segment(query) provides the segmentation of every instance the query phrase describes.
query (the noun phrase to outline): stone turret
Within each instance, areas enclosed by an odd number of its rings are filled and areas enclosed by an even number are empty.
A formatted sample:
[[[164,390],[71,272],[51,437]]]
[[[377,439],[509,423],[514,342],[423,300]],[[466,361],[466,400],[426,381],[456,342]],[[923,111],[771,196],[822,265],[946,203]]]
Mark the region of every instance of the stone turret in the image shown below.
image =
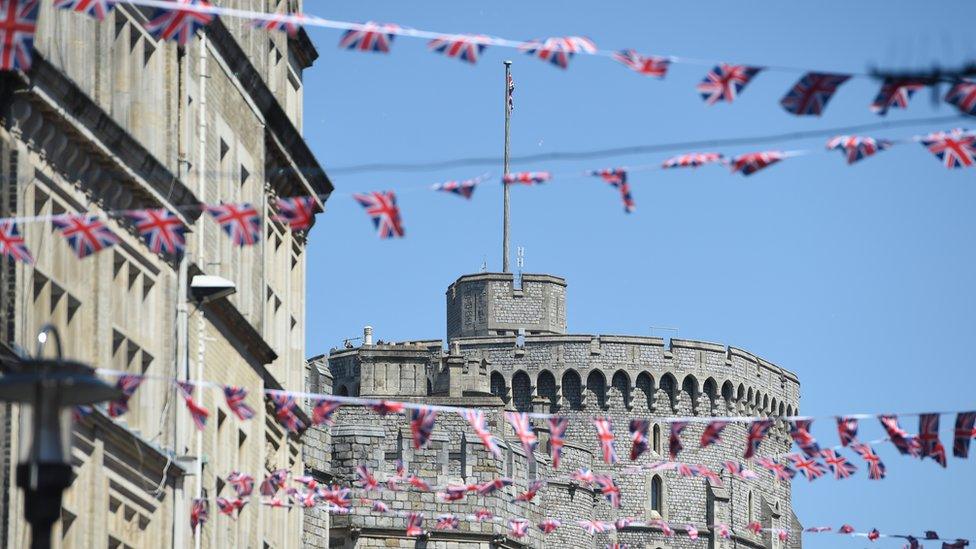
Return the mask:
[[[566,334],[566,280],[559,277],[541,274],[525,274],[521,276],[521,286],[517,287],[513,273],[481,273],[459,277],[447,290],[447,336],[449,341],[459,337],[470,337],[527,334]]]

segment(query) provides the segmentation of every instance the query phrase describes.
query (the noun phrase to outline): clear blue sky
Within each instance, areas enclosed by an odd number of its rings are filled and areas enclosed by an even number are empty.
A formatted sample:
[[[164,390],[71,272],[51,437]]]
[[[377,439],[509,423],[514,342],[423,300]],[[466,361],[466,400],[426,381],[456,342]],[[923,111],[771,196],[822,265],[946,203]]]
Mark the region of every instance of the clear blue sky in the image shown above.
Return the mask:
[[[650,325],[679,327],[677,336],[742,346],[800,375],[803,412],[808,414],[975,409],[972,341],[976,326],[974,314],[976,168],[949,171],[919,145],[907,143],[848,168],[839,153],[820,153],[788,160],[746,179],[717,166],[685,171],[635,173],[631,179],[638,212],[625,216],[617,194],[598,178],[566,177],[540,187],[513,189],[513,244],[526,247],[526,271],[558,274],[569,279],[569,331],[580,333],[648,334]],[[706,106],[694,90],[707,68],[675,64],[664,81],[643,77],[606,58],[576,57],[566,72],[512,50],[488,49],[476,67],[426,51],[425,40],[397,37],[390,55],[337,50],[338,31],[310,29],[321,56],[305,79],[305,135],[326,168],[370,162],[418,162],[502,153],[502,59],[512,58],[517,86],[512,150],[515,155],[806,130],[878,121],[867,108],[879,85],[857,78],[842,87],[822,118],[793,117],[777,103],[799,73],[762,72],[733,105]],[[492,2],[306,2],[307,12],[339,20],[392,22],[428,30],[482,33],[517,39],[586,34],[602,48],[767,65],[789,65],[829,71],[865,71],[871,64],[900,69],[938,62],[947,67],[976,58],[972,2],[820,2],[604,2],[499,0]],[[458,275],[477,271],[485,257],[491,270],[500,270],[501,188],[484,184],[470,201],[421,189],[434,182],[480,175],[479,167],[421,173],[375,173],[332,177],[337,189],[311,235],[307,310],[309,355],[325,352],[369,323],[386,340],[444,337],[444,290]],[[795,481],[795,509],[804,526],[849,522],[861,530],[916,533],[931,528],[944,535],[976,538],[972,509],[976,462],[950,458],[948,471],[884,450],[889,479],[869,482],[862,467],[854,480]],[[397,189],[408,238],[381,242],[350,192]],[[659,163],[667,154],[516,166],[512,169],[577,173],[585,169]],[[925,93],[918,94],[908,110],[889,113],[891,121],[953,114]],[[806,548],[861,547],[868,542],[807,534]],[[731,155],[766,148],[822,148],[825,139],[720,150]],[[824,443],[837,444],[833,422],[819,421],[813,431]],[[903,137],[948,127],[922,127],[876,132],[879,137]],[[864,438],[881,436],[876,422],[863,423]],[[943,416],[943,440],[948,446],[951,417]],[[877,545],[901,547],[895,539]],[[914,432],[916,418],[903,424]]]

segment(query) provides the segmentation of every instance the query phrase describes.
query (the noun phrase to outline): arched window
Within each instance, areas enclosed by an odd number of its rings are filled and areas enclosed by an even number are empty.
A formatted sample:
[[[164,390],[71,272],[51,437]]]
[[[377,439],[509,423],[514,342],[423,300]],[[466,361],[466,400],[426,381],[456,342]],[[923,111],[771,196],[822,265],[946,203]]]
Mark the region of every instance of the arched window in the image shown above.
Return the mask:
[[[703,390],[709,401],[710,408],[708,413],[714,413],[714,410],[718,396],[717,382],[713,378],[709,378],[704,382]]]
[[[693,412],[697,412],[696,408],[697,408],[699,393],[699,386],[697,380],[694,376],[689,375],[685,377],[682,383],[682,393],[684,393],[683,399],[689,403]]]
[[[643,394],[643,398],[646,402],[646,405],[649,410],[653,408],[653,394],[654,392],[653,379],[647,372],[641,372],[638,376],[635,384],[639,394]]]
[[[659,425],[655,424],[652,428],[652,448],[656,453],[661,454],[662,450],[661,445],[661,429]]]
[[[586,384],[587,389],[596,396],[598,407],[602,408],[605,406],[606,398],[606,382],[604,374],[597,370],[592,370],[588,376]]]
[[[581,379],[578,373],[572,370],[567,370],[562,377],[562,392],[564,397],[572,410],[577,410],[581,409],[582,394],[581,385]]]
[[[753,495],[751,490],[748,495],[747,504],[747,513],[748,523],[751,523],[755,521],[754,514],[754,504]]]
[[[337,393],[340,396],[349,396],[349,391],[346,385],[342,385],[339,389]]]
[[[623,370],[619,370],[612,375],[611,386],[619,392],[623,400],[623,405],[628,408],[630,404],[630,385],[629,378]]]
[[[656,475],[651,478],[650,493],[650,510],[658,514],[659,517],[664,517],[664,491],[663,482],[660,476]]]
[[[544,411],[553,411],[557,406],[556,382],[552,373],[548,371],[542,371],[537,378],[537,389],[538,395],[544,399],[549,409]]]
[[[659,389],[668,397],[668,401],[673,411],[676,395],[676,388],[677,384],[675,378],[670,373],[666,373],[661,379]]]
[[[524,412],[528,412],[532,411],[531,381],[527,373],[523,371],[517,371],[512,379],[512,391],[515,408],[519,411]]]
[[[500,398],[504,401],[507,401],[507,390],[504,378],[500,372],[495,371],[491,373],[490,380],[490,390],[492,394]]]

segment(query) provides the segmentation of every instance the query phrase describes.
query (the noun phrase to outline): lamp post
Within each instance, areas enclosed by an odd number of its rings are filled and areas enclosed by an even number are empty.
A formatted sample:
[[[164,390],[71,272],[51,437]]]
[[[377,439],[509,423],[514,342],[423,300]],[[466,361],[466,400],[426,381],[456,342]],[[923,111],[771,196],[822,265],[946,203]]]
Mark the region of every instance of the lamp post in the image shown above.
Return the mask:
[[[69,459],[71,424],[68,409],[73,406],[88,405],[121,397],[119,390],[97,378],[94,369],[82,363],[63,359],[60,336],[53,325],[45,325],[38,334],[35,357],[21,356],[0,379],[0,400],[22,404],[21,415],[26,417],[20,435],[20,461],[16,468],[16,483],[25,493],[25,518],[32,528],[31,547],[35,549],[51,547],[51,528],[60,515],[62,493],[71,484],[72,470]],[[42,353],[49,336],[53,336],[56,349],[56,359],[43,358]]]

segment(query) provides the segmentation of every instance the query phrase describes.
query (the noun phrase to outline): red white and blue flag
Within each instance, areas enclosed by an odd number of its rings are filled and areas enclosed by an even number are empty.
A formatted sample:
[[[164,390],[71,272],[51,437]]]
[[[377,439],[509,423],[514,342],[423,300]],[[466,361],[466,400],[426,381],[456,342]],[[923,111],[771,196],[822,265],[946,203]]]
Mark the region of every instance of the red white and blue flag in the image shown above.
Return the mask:
[[[722,539],[731,539],[731,533],[730,529],[727,525],[723,524],[715,524],[713,528],[716,534]]]
[[[356,470],[357,480],[360,482],[361,486],[364,490],[374,490],[378,488],[379,484],[375,477],[365,465],[357,465]]]
[[[212,22],[216,16],[212,13],[207,13],[194,8],[202,8],[207,9],[212,7],[210,3],[205,0],[174,0],[174,3],[188,7],[177,7],[157,8],[151,18],[146,24],[146,30],[158,39],[167,40],[176,40],[181,47],[188,42],[196,30],[205,26]]]
[[[34,264],[34,259],[27,247],[25,241],[18,228],[15,222],[11,220],[0,220],[0,256],[10,257],[15,260],[30,264]]]
[[[556,416],[548,419],[550,431],[550,441],[549,439],[550,454],[553,468],[558,469],[561,458],[562,452],[565,442],[565,433],[569,422],[568,418]]]
[[[700,447],[705,448],[720,441],[721,440],[720,436],[728,424],[730,422],[723,420],[712,420],[706,426],[700,440]]]
[[[632,442],[632,447],[630,453],[630,461],[638,459],[642,454],[646,452],[649,446],[648,437],[648,433],[650,425],[650,421],[641,419],[631,419],[629,425],[629,429]]]
[[[275,416],[280,425],[290,432],[295,433],[299,432],[305,428],[305,426],[297,414],[298,408],[298,404],[294,396],[276,393],[268,395],[275,410]]]
[[[130,210],[126,215],[134,221],[136,230],[143,239],[152,253],[161,253],[171,255],[181,255],[185,248],[185,226],[175,214],[165,209]]]
[[[699,533],[696,527],[691,524],[685,524],[684,527],[688,536],[692,541],[696,541],[699,537]]]
[[[723,470],[732,476],[741,480],[751,480],[756,478],[756,473],[743,467],[742,463],[732,460],[723,461]]]
[[[255,207],[248,203],[209,205],[205,206],[207,211],[230,237],[233,243],[238,246],[253,245],[260,241],[262,233],[261,216]]]
[[[755,453],[758,449],[761,442],[772,426],[773,422],[771,419],[755,420],[749,425],[747,433],[747,446],[743,458],[748,459],[752,458]]]
[[[607,532],[613,529],[614,524],[597,520],[583,520],[576,523],[590,535]]]
[[[847,446],[856,441],[859,423],[858,419],[853,417],[836,417],[839,437],[842,446]]]
[[[521,443],[526,456],[531,459],[537,444],[537,438],[535,434],[529,418],[526,413],[512,412],[505,412],[505,416],[507,420],[512,426]]]
[[[286,469],[278,469],[266,475],[259,487],[259,492],[262,496],[273,497],[284,486],[288,473]]]
[[[668,522],[664,520],[659,519],[651,522],[651,525],[660,529],[662,534],[663,535],[668,538],[674,537],[675,533],[668,523]]]
[[[590,175],[601,177],[605,182],[618,189],[620,192],[625,212],[630,213],[634,211],[636,207],[627,179],[627,172],[622,168],[608,169],[591,171]]]
[[[967,458],[969,453],[970,442],[972,438],[976,437],[976,411],[958,413],[955,421],[953,443],[953,456],[961,458]]]
[[[460,521],[458,517],[452,514],[442,514],[437,517],[434,528],[437,530],[458,530]]]
[[[946,103],[953,105],[961,112],[969,115],[976,116],[976,82],[962,81],[954,84],[947,93],[944,99]]]
[[[611,476],[599,474],[601,475],[594,475],[594,482],[600,487],[601,491],[613,508],[620,508],[621,500],[621,490],[615,483]]]
[[[226,403],[233,413],[241,420],[248,420],[254,417],[255,411],[248,405],[244,401],[248,393],[245,388],[232,386],[224,386],[224,392]]]
[[[126,374],[119,377],[116,383],[116,389],[121,390],[121,395],[118,399],[111,401],[108,405],[108,412],[111,418],[118,417],[128,412],[129,408],[129,401],[143,381],[143,377],[138,375]]]
[[[230,499],[222,497],[218,497],[215,501],[219,511],[222,514],[234,518],[234,514],[236,510],[238,517],[241,510],[243,509],[247,502],[241,498]]]
[[[481,177],[459,181],[454,180],[436,184],[432,186],[432,190],[452,193],[470,200],[477,186],[482,181]]]
[[[492,513],[487,509],[481,508],[483,509],[477,509],[474,514],[475,519],[477,522],[481,522],[490,521],[494,518]]]
[[[54,0],[54,6],[55,8],[73,11],[79,13],[84,13],[102,22],[107,15],[115,6],[117,0]]]
[[[392,413],[399,413],[403,411],[404,407],[403,403],[394,401],[384,400],[380,400],[366,405],[374,412],[377,413],[381,416],[385,416]]]
[[[521,538],[527,535],[530,522],[520,519],[511,519],[508,521],[509,533],[513,538]]]
[[[251,475],[237,471],[233,471],[225,478],[240,498],[248,497],[252,494],[254,486],[254,479]]]
[[[319,424],[333,425],[334,421],[333,414],[342,406],[342,402],[328,397],[317,397],[313,400],[314,404],[312,410],[312,421],[313,425],[321,425]]]
[[[520,46],[521,50],[529,55],[537,57],[565,70],[568,66],[569,62],[577,52],[596,53],[597,49],[594,43],[586,37],[570,36],[568,37],[554,37],[543,40],[532,40]]]
[[[428,44],[428,49],[434,52],[441,53],[451,58],[455,58],[472,64],[476,63],[487,46],[485,42],[488,40],[488,36],[478,35],[455,35],[432,39]]]
[[[926,86],[923,82],[907,79],[893,78],[889,78],[884,80],[878,94],[870,106],[870,110],[880,115],[886,115],[890,108],[895,108],[906,109],[911,98],[915,92]]]
[[[848,164],[852,164],[858,161],[873,155],[878,152],[889,148],[894,144],[890,141],[882,139],[879,140],[869,137],[842,135],[831,138],[827,143],[825,147],[829,150],[839,150],[846,156]]]
[[[834,474],[835,479],[845,479],[850,477],[858,469],[844,457],[831,448],[826,448],[821,451],[821,455],[825,463]]]
[[[426,406],[420,406],[422,407],[409,409],[408,414],[414,449],[418,449],[426,447],[433,432],[436,418],[437,412]]]
[[[540,490],[546,486],[546,481],[541,479],[530,482],[526,490],[515,497],[513,501],[518,502],[530,502],[534,499],[538,492]]]
[[[538,529],[545,534],[549,534],[554,532],[561,526],[561,522],[557,519],[544,519],[538,523]]]
[[[723,155],[719,153],[690,153],[669,158],[662,163],[662,168],[667,169],[681,167],[697,167],[708,164],[715,163],[721,163],[724,159]]]
[[[722,485],[721,477],[717,472],[702,464],[692,465],[695,475],[709,480],[713,485],[718,486]]]
[[[595,480],[595,476],[593,472],[588,468],[583,467],[579,469],[571,474],[571,479],[576,481],[585,486],[590,486]]]
[[[40,0],[0,0],[0,70],[7,71],[20,69],[26,71],[31,67],[34,37],[36,30]]]
[[[302,22],[306,17],[300,13],[294,13],[284,14],[276,13],[271,15],[269,19],[255,19],[249,24],[252,28],[270,31],[285,31],[289,37],[296,37],[301,27]]]
[[[920,457],[930,457],[937,462],[943,467],[947,466],[946,451],[939,437],[939,432],[940,414],[936,413],[925,413],[919,415],[919,430],[918,437],[921,452]]]
[[[350,29],[344,32],[339,43],[339,47],[344,49],[388,53],[395,37],[395,33],[400,27],[394,24],[380,23],[370,21],[365,23],[358,29]]]
[[[840,85],[846,82],[850,77],[849,75],[825,73],[809,72],[801,77],[780,101],[785,110],[796,115],[821,115]]]
[[[503,175],[503,184],[517,184],[531,185],[544,183],[550,180],[551,176],[550,172],[517,172]]]
[[[192,500],[191,506],[190,519],[191,529],[196,530],[198,526],[202,527],[207,521],[209,517],[209,502],[204,498],[196,498]]]
[[[480,495],[484,496],[489,495],[507,486],[509,486],[513,483],[512,479],[503,477],[487,481],[481,484],[477,485],[476,492]]]
[[[761,67],[754,67],[722,63],[713,68],[696,87],[704,100],[710,105],[720,101],[731,103],[752,79],[761,71]]]
[[[731,164],[731,172],[740,172],[744,175],[747,176],[778,162],[785,158],[785,154],[779,151],[763,151],[744,154],[733,158]]]
[[[668,70],[671,61],[668,57],[650,56],[644,56],[632,49],[627,49],[616,52],[613,56],[614,59],[640,74],[660,78],[664,78]]]
[[[496,458],[501,458],[501,452],[494,437],[487,427],[486,419],[483,411],[471,409],[461,411],[462,417],[468,422],[491,455]]]
[[[791,468],[787,465],[770,458],[758,458],[755,463],[772,473],[777,481],[789,482],[795,477],[796,471]]]
[[[933,133],[921,139],[921,144],[941,160],[948,169],[968,167],[976,165],[976,132],[956,128],[947,132],[939,132]]]
[[[899,426],[897,416],[893,415],[880,415],[879,420],[886,431],[890,440],[902,455],[910,455],[915,457],[919,457],[921,453],[921,448],[917,438],[908,434],[906,431]]]
[[[209,411],[198,403],[193,398],[193,394],[195,387],[194,383],[181,381],[177,383],[177,387],[183,398],[193,421],[198,430],[204,430],[209,416]]]
[[[407,515],[406,535],[410,537],[418,537],[424,534],[422,527],[424,517],[423,513],[416,512],[412,512]]]
[[[391,191],[375,191],[364,194],[353,194],[354,199],[362,205],[371,218],[380,238],[384,239],[404,236],[404,231],[396,201],[395,193]]]
[[[823,466],[814,458],[808,458],[798,454],[793,454],[788,456],[794,467],[798,471],[811,482],[823,476],[826,472]]]
[[[310,196],[299,196],[295,197],[279,198],[275,201],[278,212],[272,218],[289,226],[292,231],[304,230],[310,228],[314,221],[314,214],[319,211],[315,198]]]
[[[681,434],[688,425],[688,421],[673,421],[670,423],[669,436],[669,456],[671,460],[675,460],[678,454],[683,448],[680,438]]]
[[[79,259],[84,258],[114,245],[119,242],[119,237],[110,230],[101,218],[91,215],[78,215],[72,214],[54,217],[52,221],[53,226],[59,230]]]
[[[618,457],[615,449],[614,438],[611,421],[607,418],[601,417],[595,417],[593,423],[597,432],[597,438],[601,449],[604,462],[608,464],[613,464],[618,462]]]
[[[813,419],[797,419],[790,422],[790,435],[797,446],[808,458],[815,458],[820,455],[820,447],[810,432]]]
[[[372,511],[384,514],[389,512],[389,508],[387,504],[379,500],[375,500],[372,505]]]
[[[874,480],[879,480],[885,478],[886,474],[886,468],[880,457],[870,445],[857,442],[852,442],[850,447],[854,450],[865,460],[868,465],[869,479]]]

